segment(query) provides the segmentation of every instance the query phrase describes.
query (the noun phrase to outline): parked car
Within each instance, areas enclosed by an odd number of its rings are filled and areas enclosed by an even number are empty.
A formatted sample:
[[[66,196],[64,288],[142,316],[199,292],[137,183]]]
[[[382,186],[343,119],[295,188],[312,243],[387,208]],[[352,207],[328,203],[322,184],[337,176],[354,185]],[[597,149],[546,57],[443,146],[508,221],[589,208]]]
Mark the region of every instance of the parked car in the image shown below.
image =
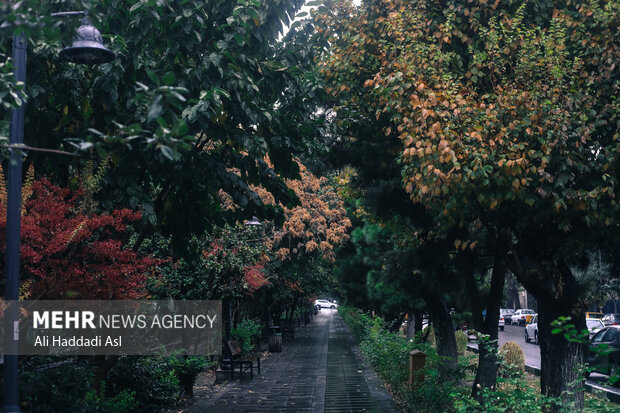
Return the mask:
[[[611,325],[620,325],[620,313],[608,313],[603,316],[602,321],[606,326]]]
[[[503,315],[500,312],[500,315],[498,325],[499,330],[504,331],[505,324],[505,320]]]
[[[526,343],[529,343],[533,338],[533,341],[537,344],[539,344],[538,337],[537,318],[537,314],[535,314],[529,323],[526,323],[525,330],[525,339]]]
[[[320,308],[327,308],[334,309],[338,308],[338,304],[336,302],[332,302],[328,300],[322,299],[320,299],[315,301],[315,305],[319,307]]]
[[[600,312],[586,312],[585,315],[586,318],[590,318],[601,319],[604,317],[604,314]]]
[[[600,319],[596,318],[586,318],[586,324],[589,331],[589,339],[590,339],[600,330],[605,327],[604,323]]]
[[[503,317],[506,324],[511,324],[511,319],[510,317],[514,314],[515,310],[513,309],[500,309],[500,317]]]
[[[514,324],[520,325],[524,325],[536,314],[533,310],[529,309],[518,309],[511,317],[511,323]]]
[[[611,325],[602,329],[593,336],[590,342],[588,354],[588,364],[593,370],[600,373],[612,375],[619,372],[620,362],[620,326]],[[604,351],[601,353],[596,351],[600,346],[605,346],[610,351]]]

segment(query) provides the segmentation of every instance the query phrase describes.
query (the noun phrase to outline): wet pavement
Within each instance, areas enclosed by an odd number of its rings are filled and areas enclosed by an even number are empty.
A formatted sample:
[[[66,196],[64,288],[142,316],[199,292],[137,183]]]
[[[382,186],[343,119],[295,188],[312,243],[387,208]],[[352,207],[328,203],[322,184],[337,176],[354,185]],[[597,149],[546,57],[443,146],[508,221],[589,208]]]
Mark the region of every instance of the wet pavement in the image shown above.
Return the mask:
[[[208,397],[197,402],[188,412],[194,413],[203,412],[317,412],[339,413],[344,412],[396,412],[395,403],[372,368],[364,363],[359,349],[336,311],[323,309],[309,324],[298,328],[294,339],[283,343],[282,352],[272,353],[261,364],[261,373],[255,375],[252,381],[247,374],[241,379],[229,382],[212,392]]]

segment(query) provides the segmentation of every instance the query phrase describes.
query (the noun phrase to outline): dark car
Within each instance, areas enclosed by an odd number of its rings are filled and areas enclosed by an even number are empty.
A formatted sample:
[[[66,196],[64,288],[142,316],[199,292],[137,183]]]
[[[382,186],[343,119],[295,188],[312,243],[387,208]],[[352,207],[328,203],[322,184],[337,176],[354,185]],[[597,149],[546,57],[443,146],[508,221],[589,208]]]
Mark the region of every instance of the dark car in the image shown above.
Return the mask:
[[[620,364],[620,326],[611,325],[604,328],[597,332],[591,339],[588,354],[588,364],[594,371],[606,374],[612,375],[620,372],[619,368]]]
[[[608,313],[603,316],[602,321],[606,326],[611,325],[620,325],[620,313]]]

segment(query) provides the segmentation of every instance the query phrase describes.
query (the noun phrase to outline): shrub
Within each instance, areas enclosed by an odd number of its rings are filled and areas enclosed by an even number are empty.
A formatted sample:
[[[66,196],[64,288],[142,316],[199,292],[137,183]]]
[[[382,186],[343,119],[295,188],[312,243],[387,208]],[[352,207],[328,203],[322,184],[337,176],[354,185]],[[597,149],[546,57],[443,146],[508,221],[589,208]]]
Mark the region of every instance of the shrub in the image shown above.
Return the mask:
[[[99,396],[97,392],[92,388],[85,396],[83,401],[77,405],[77,411],[84,413],[126,413],[131,412],[138,408],[139,404],[137,400],[135,400],[135,391],[132,391],[125,389],[113,397]],[[103,382],[99,393],[105,395],[105,382]]]
[[[523,350],[521,348],[516,342],[507,342],[499,350],[498,354],[502,362],[500,365],[500,374],[506,377],[513,376],[517,374],[525,372],[525,366]]]
[[[238,341],[242,351],[245,354],[249,353],[254,350],[256,344],[260,338],[261,332],[261,325],[253,320],[243,319],[236,327],[231,330],[231,336]]]
[[[111,371],[109,383],[113,391],[119,393],[123,390],[135,391],[135,397],[142,411],[157,410],[162,406],[168,405],[176,401],[180,393],[179,388],[179,380],[174,369],[176,360],[172,357],[152,356],[130,356],[121,358]]]
[[[435,344],[436,340],[434,331],[433,326],[429,325],[423,329],[423,337],[426,336],[426,342],[430,344]],[[428,336],[427,334],[428,331]]]
[[[457,349],[458,354],[460,355],[464,355],[467,348],[468,340],[468,336],[465,332],[458,330],[455,334]]]
[[[371,319],[368,315],[364,314],[361,310],[349,307],[345,307],[341,306],[338,311],[349,328],[350,331],[356,339],[357,341],[361,341],[365,335],[368,324]]]
[[[94,368],[84,360],[72,360],[66,357],[54,356],[34,356],[25,360],[22,364],[19,376],[19,384],[20,398],[24,411],[67,411],[82,400],[85,394],[89,391],[94,373]]]
[[[193,395],[193,388],[198,374],[206,369],[209,364],[207,360],[204,356],[185,356],[174,359],[173,364],[175,372],[180,384],[186,395],[192,397]]]
[[[428,412],[449,411],[451,406],[450,392],[462,378],[463,368],[459,369],[450,377],[439,377],[437,367],[439,362],[439,358],[432,344],[422,343],[418,340],[411,342],[398,334],[390,332],[385,328],[384,321],[379,317],[372,318],[358,309],[340,306],[339,312],[352,333],[358,341],[365,358],[373,367],[395,394],[397,398],[403,401],[409,411]],[[414,392],[408,388],[409,364],[409,354],[414,348],[423,351],[426,355],[425,380]]]

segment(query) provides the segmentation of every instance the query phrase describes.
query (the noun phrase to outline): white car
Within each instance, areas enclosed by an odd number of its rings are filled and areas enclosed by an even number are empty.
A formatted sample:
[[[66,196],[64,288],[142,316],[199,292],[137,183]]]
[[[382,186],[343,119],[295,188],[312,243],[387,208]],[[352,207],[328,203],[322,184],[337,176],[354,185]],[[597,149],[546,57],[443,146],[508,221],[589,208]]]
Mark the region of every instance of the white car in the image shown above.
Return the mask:
[[[530,321],[536,312],[530,309],[518,309],[511,317],[511,324],[521,325],[525,325],[528,321]]]
[[[605,327],[605,325],[600,318],[586,318],[586,324],[589,331],[589,337],[591,340],[593,336],[600,330]]]
[[[511,324],[511,316],[514,314],[515,310],[513,309],[500,309],[500,318],[503,318],[506,325],[507,324]]]
[[[336,302],[332,302],[328,300],[322,299],[318,299],[320,300],[316,300],[314,304],[319,307],[322,308],[338,309],[338,305]]]
[[[537,344],[539,344],[538,334],[537,321],[537,314],[535,314],[532,318],[530,322],[531,323],[526,324],[525,329],[525,339],[526,343],[529,343],[531,339],[532,340]]]

